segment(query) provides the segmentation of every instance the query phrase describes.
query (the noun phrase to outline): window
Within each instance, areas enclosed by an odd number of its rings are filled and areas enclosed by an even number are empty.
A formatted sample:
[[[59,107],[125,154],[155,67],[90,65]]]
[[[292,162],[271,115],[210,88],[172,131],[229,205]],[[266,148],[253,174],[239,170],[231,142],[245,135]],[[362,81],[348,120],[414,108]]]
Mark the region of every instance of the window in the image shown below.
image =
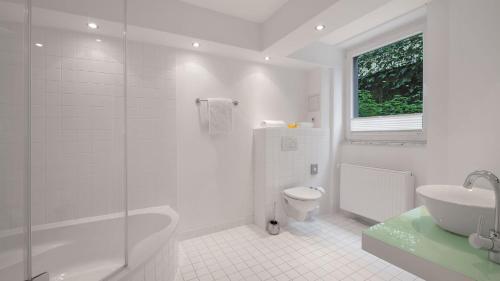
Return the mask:
[[[424,59],[423,46],[423,33],[418,33],[391,43],[385,44],[381,47],[351,54],[352,87],[350,129],[350,137],[376,135],[379,139],[388,140],[396,140],[412,138],[423,135],[423,63]],[[400,137],[406,133],[406,137]]]

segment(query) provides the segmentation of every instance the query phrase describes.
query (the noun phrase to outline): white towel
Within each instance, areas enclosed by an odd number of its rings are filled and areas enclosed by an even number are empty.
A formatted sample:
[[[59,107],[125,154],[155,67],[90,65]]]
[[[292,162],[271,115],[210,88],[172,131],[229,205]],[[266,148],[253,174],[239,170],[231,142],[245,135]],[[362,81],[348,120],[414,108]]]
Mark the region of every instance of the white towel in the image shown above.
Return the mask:
[[[272,127],[286,127],[286,123],[284,121],[280,120],[263,120],[261,123],[261,127],[265,128]]]
[[[231,99],[217,98],[208,98],[208,118],[209,134],[211,135],[224,134],[229,134],[232,130],[232,121],[233,117],[232,115],[233,107],[233,103]]]

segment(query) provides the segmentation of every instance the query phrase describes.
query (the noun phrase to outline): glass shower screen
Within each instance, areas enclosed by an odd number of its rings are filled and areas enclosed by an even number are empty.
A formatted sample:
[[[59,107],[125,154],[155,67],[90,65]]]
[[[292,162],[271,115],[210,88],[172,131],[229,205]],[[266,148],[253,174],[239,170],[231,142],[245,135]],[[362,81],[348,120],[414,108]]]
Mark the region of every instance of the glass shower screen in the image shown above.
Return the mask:
[[[31,51],[31,180],[32,276],[48,272],[53,280],[72,280],[77,275],[79,280],[98,281],[115,272],[125,265],[125,234],[124,132],[124,0],[32,0]]]
[[[24,280],[26,267],[27,242],[26,227],[26,197],[28,172],[27,161],[28,144],[26,135],[28,127],[27,117],[29,110],[26,92],[27,76],[25,65],[24,38],[26,26],[24,20],[24,0],[10,1],[0,0],[0,281]]]

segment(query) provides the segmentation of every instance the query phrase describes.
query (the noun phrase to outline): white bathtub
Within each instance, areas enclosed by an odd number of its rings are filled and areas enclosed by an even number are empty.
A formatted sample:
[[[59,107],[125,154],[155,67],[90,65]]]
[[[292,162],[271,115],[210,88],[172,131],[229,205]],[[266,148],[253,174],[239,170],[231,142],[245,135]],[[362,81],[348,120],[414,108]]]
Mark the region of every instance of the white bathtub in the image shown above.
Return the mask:
[[[107,280],[111,281],[146,280],[169,281],[174,279],[177,267],[177,257],[178,253],[176,231],[179,215],[168,206],[155,207],[135,210],[129,212],[129,262],[127,267],[123,269],[123,231],[124,227],[123,214],[113,214],[67,221],[33,227],[33,270],[34,274],[46,271],[50,273],[50,281],[90,281]],[[18,275],[23,271],[22,250],[13,246],[21,245],[23,237],[19,230],[8,233],[0,233],[0,281],[21,281],[23,277]]]

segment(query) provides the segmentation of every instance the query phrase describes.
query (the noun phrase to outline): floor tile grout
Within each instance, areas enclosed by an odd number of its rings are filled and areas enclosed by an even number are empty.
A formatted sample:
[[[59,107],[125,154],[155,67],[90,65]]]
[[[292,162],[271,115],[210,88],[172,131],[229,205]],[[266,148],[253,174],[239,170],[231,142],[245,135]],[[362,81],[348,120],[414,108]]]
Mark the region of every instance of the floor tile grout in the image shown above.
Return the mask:
[[[182,241],[180,247],[180,271],[176,281],[249,280],[367,280],[422,281],[422,279],[361,250],[361,231],[367,227],[358,221],[339,215],[318,217],[314,221],[306,222],[291,222],[278,236],[271,236],[254,225],[246,225]]]

